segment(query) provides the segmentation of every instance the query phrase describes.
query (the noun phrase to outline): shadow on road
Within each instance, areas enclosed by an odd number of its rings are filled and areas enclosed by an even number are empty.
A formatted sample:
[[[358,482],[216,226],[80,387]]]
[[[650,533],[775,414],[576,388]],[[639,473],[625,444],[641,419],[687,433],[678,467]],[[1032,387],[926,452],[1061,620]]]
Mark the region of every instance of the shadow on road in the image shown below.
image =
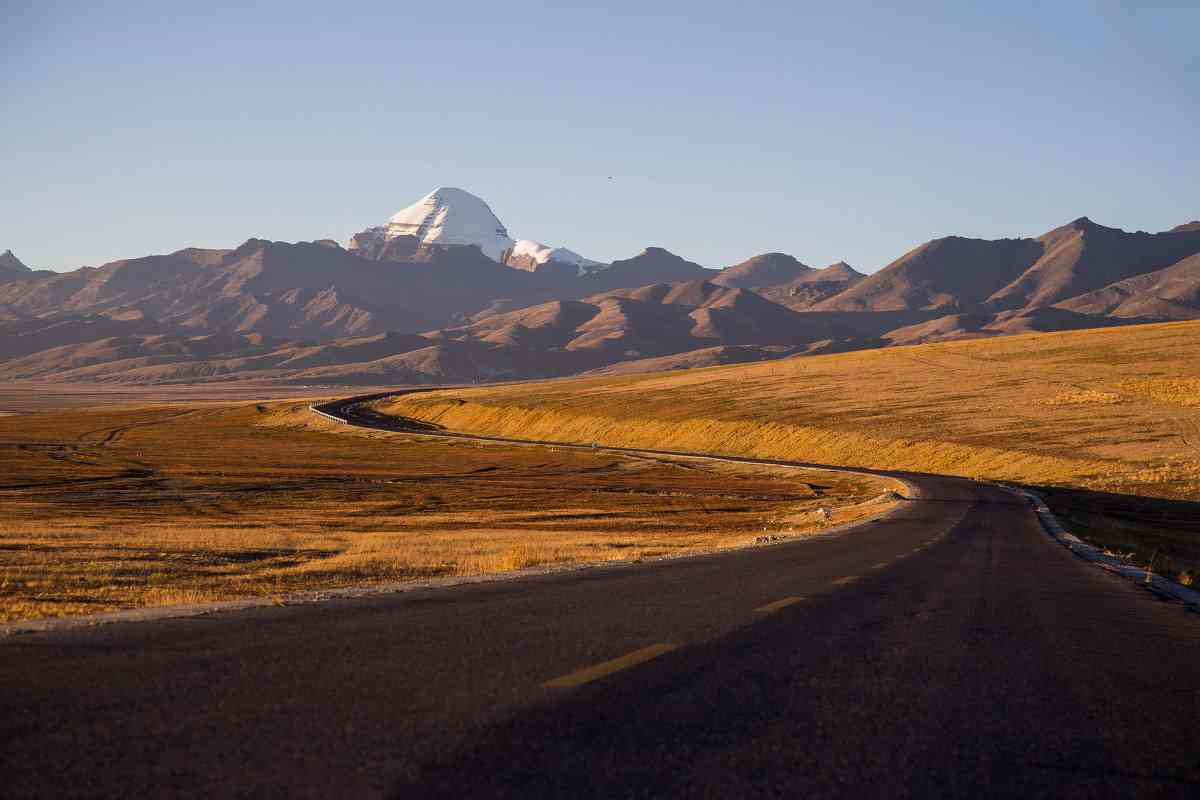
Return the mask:
[[[1068,488],[1035,487],[1067,530],[1097,546],[1106,547],[1119,554],[1133,554],[1132,560],[1141,566],[1154,559],[1154,571],[1176,578],[1179,573],[1188,572],[1200,582],[1200,502],[1183,499],[1169,499]]]

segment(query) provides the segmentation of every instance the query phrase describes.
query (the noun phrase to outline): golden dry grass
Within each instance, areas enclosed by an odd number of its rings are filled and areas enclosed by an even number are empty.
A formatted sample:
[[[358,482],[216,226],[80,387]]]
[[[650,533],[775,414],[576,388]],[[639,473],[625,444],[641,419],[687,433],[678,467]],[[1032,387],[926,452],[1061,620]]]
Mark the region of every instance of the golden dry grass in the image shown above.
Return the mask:
[[[1048,399],[1042,399],[1037,401],[1040,405],[1049,406],[1076,405],[1115,405],[1126,401],[1122,396],[1113,392],[1100,391],[1091,389],[1065,391]]]
[[[825,524],[810,513],[819,506],[834,507],[833,524],[882,509],[868,502],[890,487],[879,481],[795,470],[765,471],[719,464],[448,441],[347,428],[317,419],[302,402],[211,403],[68,411],[0,417],[0,621],[170,603],[279,595],[292,591],[498,572],[545,564],[570,564],[688,553],[746,543],[762,531],[815,530]]]
[[[1200,407],[1200,378],[1151,378],[1149,379],[1131,380],[1123,382],[1119,385],[1123,391],[1135,397],[1147,398],[1167,405],[1193,408]]]
[[[1190,509],[1200,497],[1200,323],[1188,322],[951,342],[670,373],[580,379],[412,395],[379,403],[380,410],[462,430],[517,436],[682,450],[702,450],[833,464],[924,471],[1085,490],[1111,504],[1123,497],[1175,499]],[[1200,547],[1183,511],[1159,523],[1160,544],[1200,561]],[[1141,521],[1123,526],[1125,541],[1137,543]]]
[[[380,409],[461,430],[611,444],[714,451],[835,464],[903,469],[1174,496],[1195,496],[1200,486],[1200,420],[1194,388],[1200,377],[1200,323],[1180,323],[942,343],[673,373],[557,381],[413,395],[383,402]]]

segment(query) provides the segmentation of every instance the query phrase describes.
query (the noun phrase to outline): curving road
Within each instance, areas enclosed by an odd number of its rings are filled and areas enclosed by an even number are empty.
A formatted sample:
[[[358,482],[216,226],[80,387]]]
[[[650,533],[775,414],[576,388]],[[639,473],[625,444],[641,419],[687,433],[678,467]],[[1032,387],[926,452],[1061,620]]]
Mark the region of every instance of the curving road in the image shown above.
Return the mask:
[[[0,643],[0,795],[7,797],[152,796],[409,797],[670,796],[739,797],[1200,797],[1200,619],[1072,556],[1049,539],[1026,502],[999,487],[939,476],[906,475],[921,497],[846,536],[681,559],[309,605],[12,637]],[[387,425],[351,400],[322,409],[358,424]]]

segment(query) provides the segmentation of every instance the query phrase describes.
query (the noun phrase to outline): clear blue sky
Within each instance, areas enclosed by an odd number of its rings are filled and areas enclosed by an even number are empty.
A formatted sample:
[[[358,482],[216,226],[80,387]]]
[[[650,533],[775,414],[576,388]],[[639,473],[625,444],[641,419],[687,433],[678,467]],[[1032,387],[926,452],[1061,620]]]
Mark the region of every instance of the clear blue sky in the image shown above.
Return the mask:
[[[758,252],[782,249],[815,266],[842,259],[871,272],[923,240],[952,233],[984,237],[1035,235],[1081,215],[1126,229],[1161,230],[1200,216],[1200,6],[1057,2],[948,4],[758,3],[331,2],[70,3],[0,0],[0,98],[2,106],[0,242],[32,266],[61,269],[189,246],[233,246],[252,236],[285,240],[345,237],[388,216],[438,185],[460,186],[485,198],[513,233],[610,261],[658,244],[708,266],[725,266]]]

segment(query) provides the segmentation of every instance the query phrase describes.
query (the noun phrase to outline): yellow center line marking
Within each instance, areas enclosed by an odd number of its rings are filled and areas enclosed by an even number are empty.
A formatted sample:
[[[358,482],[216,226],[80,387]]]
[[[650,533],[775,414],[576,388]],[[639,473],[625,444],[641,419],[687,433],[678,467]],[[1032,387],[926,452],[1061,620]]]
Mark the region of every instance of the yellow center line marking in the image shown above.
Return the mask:
[[[874,570],[882,569],[888,566],[891,562],[885,561],[884,562],[880,562],[876,564],[872,565],[871,569]]]
[[[791,596],[764,605],[754,609],[755,612],[762,613],[769,613],[800,602],[805,598],[801,596]]]
[[[847,585],[859,580],[861,576],[847,576],[834,580],[833,583],[835,585]]]
[[[918,547],[914,548],[909,552],[913,553],[916,553],[921,552],[924,548],[924,546],[920,546]]]
[[[672,643],[658,643],[632,652],[614,659],[589,666],[545,682],[541,685],[546,688],[573,688],[593,681],[618,671],[632,667],[678,649],[680,645]]]

